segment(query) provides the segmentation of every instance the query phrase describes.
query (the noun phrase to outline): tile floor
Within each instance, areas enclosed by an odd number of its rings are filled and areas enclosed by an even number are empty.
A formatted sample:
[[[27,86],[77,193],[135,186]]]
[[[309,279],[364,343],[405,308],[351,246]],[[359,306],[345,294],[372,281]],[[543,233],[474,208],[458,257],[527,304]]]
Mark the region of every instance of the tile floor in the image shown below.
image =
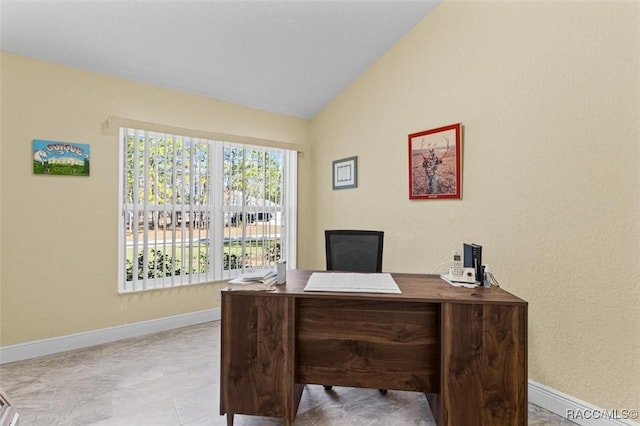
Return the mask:
[[[152,426],[171,425],[198,426],[226,424],[225,416],[219,416],[219,366],[220,322],[213,322],[204,324],[3,365],[0,366],[0,385],[17,406],[20,417],[20,426],[85,425]],[[330,392],[325,392],[321,386],[307,384],[294,425],[325,426],[371,425],[398,426],[418,425],[431,426],[435,424],[424,396],[418,393],[391,391],[384,397],[376,390],[336,387]],[[575,424],[529,403],[529,425],[571,425]],[[282,421],[278,419],[236,415],[234,424],[239,425],[281,425]]]

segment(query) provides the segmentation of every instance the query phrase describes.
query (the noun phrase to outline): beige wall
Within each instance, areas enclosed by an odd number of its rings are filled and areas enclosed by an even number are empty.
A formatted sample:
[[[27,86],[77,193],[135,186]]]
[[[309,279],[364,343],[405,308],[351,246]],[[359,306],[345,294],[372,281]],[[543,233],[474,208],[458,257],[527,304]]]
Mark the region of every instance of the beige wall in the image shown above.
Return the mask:
[[[103,122],[111,115],[187,128],[302,144],[308,143],[309,121],[298,119],[47,63],[3,53],[1,57],[2,108],[1,153],[2,208],[1,213],[1,342],[3,346],[216,307],[215,285],[211,284],[126,295],[117,295],[118,163],[118,137],[102,132]],[[36,176],[32,174],[31,140],[35,138],[91,144],[91,177]],[[308,161],[303,157],[300,162],[301,193],[309,181]],[[302,216],[299,226],[307,227]]]
[[[502,286],[529,301],[529,378],[604,408],[640,408],[640,221],[639,168],[640,151],[640,2],[445,2],[355,81],[312,121],[315,211],[310,267],[324,266],[322,231],[328,228],[371,228],[385,231],[384,271],[445,272],[437,267],[465,242],[483,244],[486,263],[490,264]],[[407,134],[458,122],[464,125],[463,200],[409,201],[408,196]],[[358,155],[358,189],[331,190],[331,160]]]
[[[0,296],[1,346],[215,307],[214,284],[121,296],[117,295],[117,139],[101,131],[102,122],[110,115],[197,129],[314,145],[300,157],[299,267],[324,267],[322,232],[327,228],[372,228],[386,231],[384,270],[432,272],[466,241],[484,245],[486,259],[504,287],[529,301],[529,378],[604,408],[636,408],[640,406],[640,306],[639,225],[640,89],[640,3],[445,2],[348,88],[312,122],[287,117],[1,53],[0,214]],[[456,122],[464,124],[464,168],[463,201],[408,201],[407,134]],[[41,177],[31,175],[31,141],[34,137],[91,144],[92,169],[90,178]],[[331,160],[353,155],[359,156],[359,188],[331,191]]]

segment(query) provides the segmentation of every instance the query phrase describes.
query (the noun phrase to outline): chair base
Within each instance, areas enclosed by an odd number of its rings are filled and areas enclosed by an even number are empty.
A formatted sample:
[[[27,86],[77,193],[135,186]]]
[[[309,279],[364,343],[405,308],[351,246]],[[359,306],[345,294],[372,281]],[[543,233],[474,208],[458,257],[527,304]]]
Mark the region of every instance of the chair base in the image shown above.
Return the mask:
[[[324,390],[327,391],[331,391],[333,387],[332,385],[323,385]],[[387,389],[378,389],[381,394],[383,395],[387,395]]]

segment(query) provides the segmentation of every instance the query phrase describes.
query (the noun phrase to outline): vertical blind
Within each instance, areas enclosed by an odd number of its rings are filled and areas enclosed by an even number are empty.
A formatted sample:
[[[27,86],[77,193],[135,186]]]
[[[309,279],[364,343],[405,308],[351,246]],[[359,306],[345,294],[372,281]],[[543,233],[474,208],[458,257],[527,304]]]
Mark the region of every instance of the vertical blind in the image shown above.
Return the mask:
[[[297,155],[295,151],[208,140],[126,128],[120,130],[121,152],[121,198],[120,291],[125,292],[177,286],[230,278],[247,269],[274,267],[279,260],[288,260],[290,267],[295,267],[295,235]]]

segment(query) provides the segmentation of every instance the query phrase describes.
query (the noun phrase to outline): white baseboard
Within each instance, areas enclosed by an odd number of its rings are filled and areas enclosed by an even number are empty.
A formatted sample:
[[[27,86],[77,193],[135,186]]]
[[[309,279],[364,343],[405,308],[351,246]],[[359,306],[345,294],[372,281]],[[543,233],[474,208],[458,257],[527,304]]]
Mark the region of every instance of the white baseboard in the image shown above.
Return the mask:
[[[133,337],[204,323],[221,319],[221,311],[219,307],[200,311],[117,326],[41,340],[0,347],[0,364],[24,360],[37,357],[96,345]]]
[[[640,426],[629,418],[633,413],[636,419],[638,414],[637,407],[629,407],[629,410],[637,410],[632,413],[631,411],[604,409],[595,406],[531,380],[528,380],[528,401],[582,426]]]

